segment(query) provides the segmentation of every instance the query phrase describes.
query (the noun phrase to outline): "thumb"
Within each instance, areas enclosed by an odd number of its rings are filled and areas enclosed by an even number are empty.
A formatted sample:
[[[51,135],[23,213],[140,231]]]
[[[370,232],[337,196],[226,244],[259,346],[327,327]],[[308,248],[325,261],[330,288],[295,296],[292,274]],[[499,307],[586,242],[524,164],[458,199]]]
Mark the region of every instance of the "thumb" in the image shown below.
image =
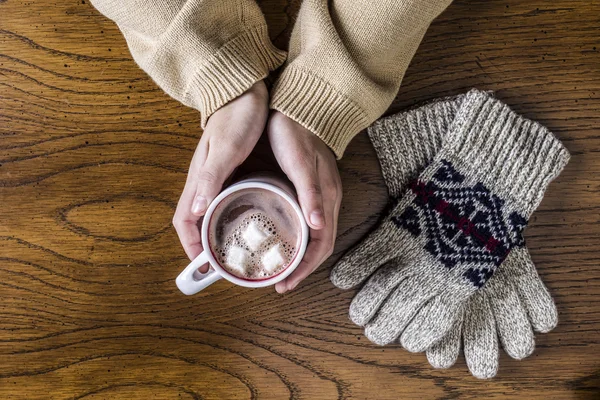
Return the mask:
[[[237,158],[232,155],[225,152],[218,152],[220,153],[211,152],[202,166],[197,173],[196,178],[196,189],[194,199],[192,205],[192,213],[197,216],[203,216],[208,206],[220,192],[225,181],[233,172],[238,165]]]
[[[399,248],[394,241],[389,240],[395,228],[389,224],[383,223],[373,231],[364,239],[354,247],[347,252],[334,266],[330,274],[330,279],[334,286],[345,290],[353,288],[365,281],[369,276],[389,261],[399,255]],[[406,268],[397,266],[398,269],[405,270]]]
[[[298,200],[304,215],[305,219],[310,227],[318,230],[325,227],[325,220],[324,216],[322,191],[315,165],[308,168],[293,168],[288,177],[295,187],[298,195]]]

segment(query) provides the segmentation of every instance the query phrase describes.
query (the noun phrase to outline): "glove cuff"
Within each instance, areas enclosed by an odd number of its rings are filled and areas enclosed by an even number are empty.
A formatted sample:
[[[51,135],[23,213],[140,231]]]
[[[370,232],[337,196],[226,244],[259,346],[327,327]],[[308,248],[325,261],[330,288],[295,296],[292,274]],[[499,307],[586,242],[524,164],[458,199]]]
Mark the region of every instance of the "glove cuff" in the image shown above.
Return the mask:
[[[399,198],[406,189],[409,182],[417,178],[422,169],[432,161],[437,153],[441,150],[443,139],[446,135],[460,105],[460,100],[466,96],[462,95],[435,100],[423,106],[378,120],[368,128],[367,133],[375,149],[390,197]]]
[[[505,104],[494,98],[488,93],[473,89],[466,94],[451,126],[444,147],[443,156],[452,158],[452,163],[461,170],[471,172],[474,177],[501,197],[515,202],[527,217],[537,208],[543,197],[546,187],[562,170],[570,158],[569,152],[562,144],[547,128],[536,122],[520,116],[513,111]]]

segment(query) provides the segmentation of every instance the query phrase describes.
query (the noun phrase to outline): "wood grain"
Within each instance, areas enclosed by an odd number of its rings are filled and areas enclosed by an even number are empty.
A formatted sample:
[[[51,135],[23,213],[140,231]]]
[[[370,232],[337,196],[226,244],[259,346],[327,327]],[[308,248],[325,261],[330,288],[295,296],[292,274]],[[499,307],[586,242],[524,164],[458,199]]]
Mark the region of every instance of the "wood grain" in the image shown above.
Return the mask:
[[[499,377],[481,382],[470,376],[462,359],[451,370],[437,371],[429,367],[423,354],[410,354],[396,346],[381,348],[369,343],[346,316],[353,293],[336,290],[327,279],[331,263],[375,224],[387,199],[374,152],[363,133],[354,140],[340,164],[345,195],[335,256],[293,292],[280,297],[271,289],[249,290],[221,282],[191,299],[179,294],[173,280],[187,261],[170,223],[200,131],[198,113],[171,100],[135,65],[117,28],[84,0],[0,1],[0,327],[0,399],[115,399],[151,398],[232,399],[338,399],[457,398],[600,399],[600,133],[600,3],[589,1],[457,0],[431,27],[406,76],[389,114],[429,98],[463,92],[472,86],[493,90],[516,110],[549,126],[564,142],[574,157],[562,175],[553,184],[526,233],[532,255],[559,308],[560,324],[552,333],[537,336],[537,350],[527,361],[515,361],[502,354]],[[300,0],[262,2],[275,44],[285,48]],[[258,149],[248,167],[269,167],[268,150]]]

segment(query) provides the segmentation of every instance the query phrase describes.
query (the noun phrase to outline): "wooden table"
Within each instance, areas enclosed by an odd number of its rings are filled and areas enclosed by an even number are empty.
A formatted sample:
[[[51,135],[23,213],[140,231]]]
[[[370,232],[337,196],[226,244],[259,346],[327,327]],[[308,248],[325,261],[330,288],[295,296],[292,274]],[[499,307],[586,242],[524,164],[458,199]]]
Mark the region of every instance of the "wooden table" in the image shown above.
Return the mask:
[[[525,361],[515,361],[502,354],[500,374],[491,382],[471,378],[462,358],[453,369],[438,371],[430,368],[423,354],[410,354],[397,346],[381,348],[371,344],[346,316],[353,293],[336,290],[328,280],[329,261],[292,293],[282,296],[270,289],[248,290],[220,282],[196,297],[183,297],[174,285],[174,278],[187,261],[170,222],[200,133],[198,113],[168,98],[132,61],[120,32],[85,0],[47,1],[0,1],[0,271],[0,399],[94,398],[311,399],[485,398],[516,397],[526,399],[600,398],[600,143],[600,3],[596,1],[458,0],[433,24],[411,66],[390,113],[426,99],[459,93],[473,86],[492,90],[518,111],[549,126],[562,139],[573,155],[569,166],[553,184],[526,232],[532,256],[556,301],[561,324],[550,334],[538,335],[536,352]],[[345,195],[334,261],[377,222],[387,197],[373,150],[363,132],[353,141],[340,165]],[[300,0],[262,2],[275,43],[284,49]]]

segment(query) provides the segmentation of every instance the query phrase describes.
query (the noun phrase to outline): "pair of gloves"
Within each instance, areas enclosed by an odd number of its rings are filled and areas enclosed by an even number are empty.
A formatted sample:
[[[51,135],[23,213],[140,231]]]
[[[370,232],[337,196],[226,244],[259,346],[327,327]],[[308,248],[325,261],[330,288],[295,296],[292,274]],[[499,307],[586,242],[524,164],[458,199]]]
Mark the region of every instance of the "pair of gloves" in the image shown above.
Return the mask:
[[[455,363],[462,343],[469,371],[478,378],[491,378],[498,372],[499,342],[510,357],[521,359],[534,351],[534,332],[548,332],[557,325],[557,311],[551,296],[538,275],[525,245],[522,233],[532,212],[537,208],[549,183],[559,174],[569,160],[569,153],[556,137],[542,125],[518,115],[488,92],[473,89],[465,94],[435,101],[420,108],[379,120],[367,131],[376,150],[391,199],[390,210],[376,229],[337,263],[331,274],[332,283],[343,290],[363,286],[352,301],[349,314],[352,322],[364,327],[366,336],[379,346],[397,342],[410,352],[425,352],[431,365],[437,368],[448,368]]]

